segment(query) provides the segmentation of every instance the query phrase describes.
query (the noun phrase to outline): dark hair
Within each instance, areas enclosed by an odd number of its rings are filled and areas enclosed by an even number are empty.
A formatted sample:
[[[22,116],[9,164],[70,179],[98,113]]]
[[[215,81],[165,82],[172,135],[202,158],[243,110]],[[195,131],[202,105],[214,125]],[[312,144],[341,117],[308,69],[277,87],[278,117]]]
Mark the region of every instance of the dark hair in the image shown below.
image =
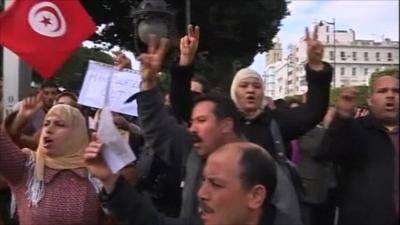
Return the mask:
[[[70,97],[72,99],[76,102],[78,101],[77,95],[75,93],[68,91],[64,91],[60,93],[55,97],[55,101],[58,101],[61,97],[66,96]]]
[[[225,118],[231,118],[233,121],[233,128],[236,135],[240,136],[240,118],[241,118],[240,114],[232,100],[227,96],[219,94],[218,95],[212,94],[208,94],[206,95],[202,95],[195,99],[194,102],[193,107],[197,105],[197,104],[201,102],[210,101],[214,103],[215,107],[213,111],[216,116],[219,120],[221,120]]]
[[[254,186],[259,184],[265,187],[267,191],[267,197],[263,204],[263,208],[267,207],[267,203],[270,202],[273,195],[275,191],[277,180],[277,171],[275,163],[273,158],[263,149],[253,147],[249,147],[244,149],[239,163],[241,172],[240,171],[240,176],[242,187],[247,190],[251,189]]]
[[[276,106],[276,108],[281,109],[288,109],[289,107],[287,103],[284,99],[276,99],[278,100],[274,100],[274,102]]]
[[[55,88],[58,90],[59,86],[54,82],[49,80],[47,81],[46,81],[41,85],[41,89],[48,88],[46,87]]]
[[[203,77],[196,75],[190,80],[192,81],[200,83],[202,85],[203,93],[207,93],[208,91],[208,84],[207,80]]]

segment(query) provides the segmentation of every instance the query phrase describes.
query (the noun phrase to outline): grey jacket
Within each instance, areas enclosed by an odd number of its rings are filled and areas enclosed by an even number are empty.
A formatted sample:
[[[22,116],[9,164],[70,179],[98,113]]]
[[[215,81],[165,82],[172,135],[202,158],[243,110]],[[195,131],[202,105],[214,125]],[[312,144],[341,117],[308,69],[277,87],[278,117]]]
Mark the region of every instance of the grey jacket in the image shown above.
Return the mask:
[[[326,132],[325,128],[318,126],[308,132],[303,136],[299,139],[300,155],[300,160],[298,164],[298,170],[302,179],[302,182],[305,190],[304,201],[308,203],[319,204],[323,203],[327,199],[328,191],[335,187],[336,182],[332,163],[327,162],[323,161],[317,159],[319,150],[321,148],[322,140]]]
[[[173,218],[165,216],[157,210],[152,202],[137,191],[135,187],[131,186],[122,178],[120,178],[112,195],[107,195],[103,192],[100,196],[104,206],[106,208],[115,215],[117,220],[123,224],[152,224],[159,225],[169,224],[173,225],[177,224],[202,224],[197,212],[198,208],[197,191],[200,184],[200,177],[204,164],[203,160],[192,150],[192,145],[191,138],[187,128],[177,122],[173,116],[171,116],[163,104],[161,94],[158,87],[150,90],[139,93],[137,98],[139,119],[147,145],[152,149],[153,153],[172,166],[178,176],[183,177],[185,175],[182,198],[181,213],[179,218]],[[185,173],[181,169],[181,165],[185,165]],[[178,156],[180,160],[185,160],[184,162],[175,160]],[[179,163],[178,166],[173,164]],[[187,157],[189,151],[190,155]]]

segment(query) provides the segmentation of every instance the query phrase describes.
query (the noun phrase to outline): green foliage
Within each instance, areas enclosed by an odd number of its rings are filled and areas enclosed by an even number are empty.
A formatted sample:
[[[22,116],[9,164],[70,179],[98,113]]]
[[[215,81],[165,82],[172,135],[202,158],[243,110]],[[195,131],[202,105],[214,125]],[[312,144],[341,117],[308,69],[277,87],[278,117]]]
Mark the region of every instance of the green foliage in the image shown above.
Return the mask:
[[[362,86],[355,86],[357,89],[359,93],[357,101],[359,106],[366,106],[367,104],[367,100],[371,86],[375,80],[382,76],[388,75],[396,77],[398,80],[399,76],[399,68],[397,67],[392,67],[394,68],[389,68],[379,71],[377,71],[371,74],[371,76],[369,80],[369,86],[364,85]],[[331,89],[330,94],[330,103],[333,104],[337,101],[339,95],[342,90],[349,87],[346,87],[342,88],[337,88]]]
[[[104,63],[113,64],[113,58],[109,55],[94,48],[90,49],[89,48],[81,47],[73,54],[56,74],[52,79],[60,85],[64,87],[69,90],[80,90],[88,64],[89,60],[99,61]]]
[[[288,13],[286,0],[191,0],[191,20],[193,24],[199,25],[201,30],[199,50],[200,58],[196,63],[196,69],[210,81],[210,86],[219,86],[228,89],[234,73],[238,69],[237,65],[244,67],[250,65],[256,53],[268,50],[272,45],[272,39],[279,30],[280,22]],[[93,36],[92,40],[98,43],[105,42],[120,46],[137,54],[140,53],[135,49],[134,39],[136,31],[130,17],[130,11],[139,4],[142,0],[82,0],[83,4],[98,25],[106,24],[102,32]],[[175,52],[180,38],[185,34],[185,0],[164,0],[168,5],[176,11],[175,33],[170,34],[171,46]]]
[[[381,71],[377,71],[371,74],[371,76],[369,80],[369,86],[371,86],[375,80],[382,76],[388,75],[396,77],[398,80],[399,78],[399,67],[391,67],[393,68],[388,68]]]
[[[367,100],[369,91],[369,87],[365,85],[361,86],[355,86],[359,93],[357,101],[357,104],[360,106],[366,106],[367,104]],[[349,87],[344,87],[340,88],[334,88],[330,90],[330,104],[335,104],[339,96],[339,95],[343,89],[347,88]]]

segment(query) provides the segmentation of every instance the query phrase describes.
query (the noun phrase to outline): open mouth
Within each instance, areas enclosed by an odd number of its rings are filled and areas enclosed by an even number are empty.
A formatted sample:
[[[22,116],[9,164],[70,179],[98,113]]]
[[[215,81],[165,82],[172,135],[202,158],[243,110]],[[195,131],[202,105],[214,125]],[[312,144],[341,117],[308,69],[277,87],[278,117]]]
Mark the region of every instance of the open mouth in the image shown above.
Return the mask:
[[[385,109],[388,111],[392,111],[396,108],[395,107],[394,103],[386,103],[385,105]]]
[[[247,102],[250,103],[254,103],[255,101],[255,97],[253,96],[247,96],[246,99]]]
[[[51,147],[51,146],[53,142],[53,140],[52,139],[48,137],[44,137],[43,140],[43,147],[47,148]]]
[[[202,142],[201,138],[196,135],[192,135],[192,142],[194,147],[196,147]]]

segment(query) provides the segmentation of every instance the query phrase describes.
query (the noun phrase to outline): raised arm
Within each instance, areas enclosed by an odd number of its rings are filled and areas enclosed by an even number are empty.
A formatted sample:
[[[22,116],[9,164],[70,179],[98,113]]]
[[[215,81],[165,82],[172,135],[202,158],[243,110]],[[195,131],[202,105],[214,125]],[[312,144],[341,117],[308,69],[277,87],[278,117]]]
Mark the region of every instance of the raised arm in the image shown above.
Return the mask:
[[[318,26],[315,26],[313,37],[311,37],[307,28],[306,31],[305,39],[307,46],[308,63],[305,65],[306,79],[308,84],[307,99],[304,105],[288,110],[278,110],[275,115],[279,123],[282,133],[284,139],[288,141],[296,138],[300,136],[317,125],[322,120],[327,108],[329,104],[329,99],[330,81],[331,83],[333,68],[327,63],[322,61],[323,53],[323,45],[318,41],[317,32]]]
[[[104,161],[101,155],[102,146],[102,142],[97,138],[96,134],[92,134],[92,140],[86,149],[84,155],[88,170],[103,183],[104,187],[99,197],[102,202],[104,207],[106,208],[116,217],[117,221],[123,224],[143,224],[166,225],[174,225],[193,224],[190,219],[170,218],[163,215],[154,208],[150,200],[146,198],[141,194],[122,177],[118,174],[113,174]]]
[[[356,157],[362,157],[363,152],[357,150],[361,149],[366,149],[360,144],[365,143],[362,139],[363,130],[358,124],[356,119],[353,118],[357,101],[357,97],[358,93],[356,89],[350,88],[344,90],[340,93],[336,104],[334,117],[329,127],[323,140],[322,148],[318,158],[336,162],[349,162]]]
[[[191,91],[191,81],[193,77],[194,73],[194,69],[193,62],[197,52],[199,42],[200,34],[200,28],[196,26],[189,25],[187,29],[187,34],[181,38],[180,43],[180,53],[179,60],[178,64],[171,67],[170,99],[172,108],[174,115],[178,120],[182,120],[186,122],[190,121],[191,110],[193,105]]]
[[[12,185],[19,184],[23,177],[25,173],[25,166],[27,161],[30,155],[23,151],[14,143],[6,132],[3,127],[0,127],[0,174],[3,175],[7,182]]]
[[[167,50],[167,39],[162,39],[158,42],[153,35],[150,39],[148,53],[142,54],[139,58],[141,65],[142,83],[141,87],[142,91],[138,95],[137,99],[138,107],[139,121],[144,135],[145,141],[164,162],[173,166],[182,166],[187,153],[190,149],[190,137],[186,127],[178,124],[174,117],[169,114],[166,108],[163,104],[160,90],[156,87],[157,83],[156,73],[160,70],[162,62]]]
[[[36,149],[37,147],[41,131],[41,130],[36,131],[33,135],[26,135],[22,133],[23,128],[31,121],[34,115],[38,110],[42,108],[43,104],[42,97],[42,93],[40,92],[36,96],[28,97],[24,99],[18,111],[15,116],[13,115],[6,119],[5,127],[8,133],[14,142],[18,144],[18,146],[22,148],[25,147],[32,149]]]

